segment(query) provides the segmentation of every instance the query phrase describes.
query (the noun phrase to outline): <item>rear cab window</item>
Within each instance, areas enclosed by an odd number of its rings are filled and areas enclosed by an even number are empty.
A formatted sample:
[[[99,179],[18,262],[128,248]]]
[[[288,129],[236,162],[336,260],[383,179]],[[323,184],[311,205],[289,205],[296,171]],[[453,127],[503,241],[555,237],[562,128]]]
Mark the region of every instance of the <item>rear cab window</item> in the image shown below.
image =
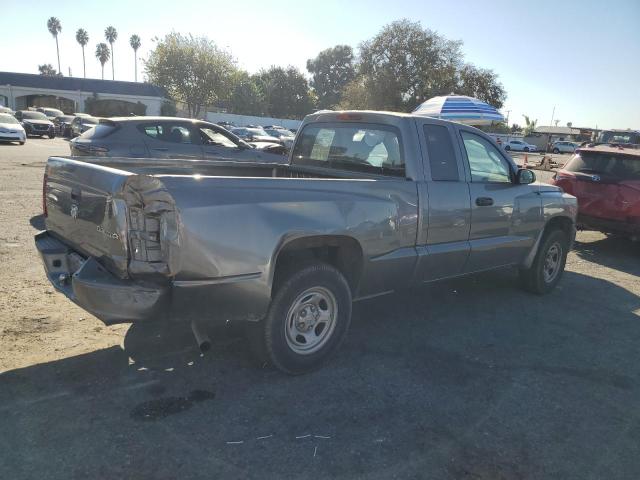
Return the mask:
[[[313,166],[344,171],[365,173],[397,177],[405,177],[405,163],[401,145],[400,132],[394,127],[384,125],[357,123],[312,123],[305,126],[300,134],[292,155],[292,164],[297,165]]]

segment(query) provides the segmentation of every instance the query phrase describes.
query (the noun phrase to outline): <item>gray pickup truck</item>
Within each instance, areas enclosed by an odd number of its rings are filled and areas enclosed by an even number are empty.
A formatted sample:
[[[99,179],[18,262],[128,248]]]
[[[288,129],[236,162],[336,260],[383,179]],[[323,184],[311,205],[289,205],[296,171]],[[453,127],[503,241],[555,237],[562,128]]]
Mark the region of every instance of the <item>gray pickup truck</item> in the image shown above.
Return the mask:
[[[245,322],[254,351],[283,371],[296,375],[317,367],[340,345],[349,327],[353,302],[428,282],[508,266],[518,267],[525,289],[541,294],[551,291],[559,281],[575,235],[576,199],[557,187],[535,182],[534,172],[517,168],[512,159],[485,134],[472,127],[413,115],[378,112],[320,112],[307,117],[300,128],[287,165],[274,165],[166,159],[95,158],[49,158],[44,178],[42,197],[47,229],[34,238],[49,279],[59,291],[106,323],[151,322],[169,319],[191,323],[197,340],[206,346],[206,322]]]

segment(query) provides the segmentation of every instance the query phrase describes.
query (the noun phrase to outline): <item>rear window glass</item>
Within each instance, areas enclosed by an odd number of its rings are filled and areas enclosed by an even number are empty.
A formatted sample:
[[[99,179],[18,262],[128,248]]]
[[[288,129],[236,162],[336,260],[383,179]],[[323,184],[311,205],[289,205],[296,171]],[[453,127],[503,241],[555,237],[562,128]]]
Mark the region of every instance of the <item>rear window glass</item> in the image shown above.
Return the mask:
[[[292,160],[294,164],[316,166],[358,172],[396,176],[405,176],[405,165],[400,146],[399,134],[395,128],[381,125],[365,124],[342,124],[319,123],[306,125],[295,145]]]
[[[640,158],[624,155],[618,155],[604,152],[600,153],[584,152],[575,156],[564,168],[569,171],[573,172],[591,174],[597,174],[601,176],[603,180],[609,179],[616,180],[640,180]]]
[[[116,127],[112,125],[103,124],[99,124],[94,127],[90,129],[83,133],[80,137],[84,139],[97,139],[104,138],[113,133],[116,129]]]

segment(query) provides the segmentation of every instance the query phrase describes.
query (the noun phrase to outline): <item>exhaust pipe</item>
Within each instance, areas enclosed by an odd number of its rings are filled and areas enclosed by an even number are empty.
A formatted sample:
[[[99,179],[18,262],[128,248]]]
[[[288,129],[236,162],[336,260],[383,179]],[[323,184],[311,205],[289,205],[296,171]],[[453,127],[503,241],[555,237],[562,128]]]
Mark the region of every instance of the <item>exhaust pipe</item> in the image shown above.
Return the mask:
[[[196,321],[191,321],[191,328],[197,343],[198,347],[202,353],[207,352],[211,347],[211,341],[209,337],[206,332],[202,330],[200,326]]]

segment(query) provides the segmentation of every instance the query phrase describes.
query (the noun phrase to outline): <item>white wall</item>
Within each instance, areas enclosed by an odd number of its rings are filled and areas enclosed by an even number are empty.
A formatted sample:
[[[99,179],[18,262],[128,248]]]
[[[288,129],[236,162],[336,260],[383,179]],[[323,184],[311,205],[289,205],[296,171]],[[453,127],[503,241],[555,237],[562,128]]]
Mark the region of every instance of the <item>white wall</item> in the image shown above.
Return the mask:
[[[77,103],[77,111],[84,112],[84,103],[86,99],[92,97],[92,92],[47,89],[21,87],[8,85],[0,85],[0,98],[5,95],[8,100],[8,106],[15,110],[17,106],[16,101],[17,98],[29,95],[49,95],[66,98]],[[98,98],[102,100],[110,99],[127,101],[135,103],[139,101],[147,106],[146,115],[160,115],[160,109],[163,102],[163,98],[155,97],[126,95],[108,94],[99,93]]]
[[[206,116],[206,120],[215,123],[223,121],[232,123],[237,126],[244,126],[250,124],[265,126],[270,125],[279,125],[286,128],[295,129],[299,128],[301,121],[297,120],[273,118],[274,117],[265,117],[231,114],[225,113],[207,112]]]

